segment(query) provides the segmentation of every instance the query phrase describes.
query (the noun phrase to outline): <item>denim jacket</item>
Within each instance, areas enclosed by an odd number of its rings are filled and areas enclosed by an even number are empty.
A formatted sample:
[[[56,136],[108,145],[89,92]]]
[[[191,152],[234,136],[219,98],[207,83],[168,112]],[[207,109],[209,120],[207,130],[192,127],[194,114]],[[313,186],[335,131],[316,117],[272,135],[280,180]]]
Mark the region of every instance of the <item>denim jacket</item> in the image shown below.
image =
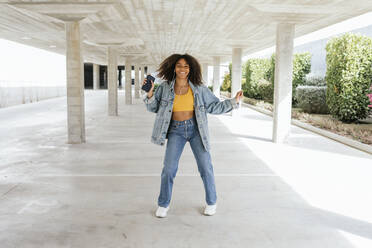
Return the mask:
[[[194,110],[198,128],[205,150],[210,151],[210,141],[208,127],[207,113],[214,114],[221,114],[229,112],[233,109],[238,108],[238,104],[234,98],[228,99],[221,101],[211,92],[209,88],[204,85],[195,85],[188,81],[194,96]],[[168,84],[167,81],[160,84],[156,89],[152,97],[148,99],[147,93],[143,99],[148,111],[156,113],[156,116],[151,138],[151,142],[160,145],[164,145],[165,141],[168,137],[168,129],[171,121],[174,97],[175,97],[174,89],[175,79]]]

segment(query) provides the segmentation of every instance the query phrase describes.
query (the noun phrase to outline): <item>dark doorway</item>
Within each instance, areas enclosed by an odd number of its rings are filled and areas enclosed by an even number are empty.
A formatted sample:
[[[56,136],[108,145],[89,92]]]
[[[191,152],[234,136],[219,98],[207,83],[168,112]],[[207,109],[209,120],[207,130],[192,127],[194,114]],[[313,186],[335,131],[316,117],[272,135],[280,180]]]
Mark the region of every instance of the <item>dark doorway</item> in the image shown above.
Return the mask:
[[[131,82],[133,86],[135,82],[134,78],[132,78],[132,71],[136,70],[135,69],[135,68],[133,65],[131,68],[131,74],[130,72],[131,78]]]
[[[107,66],[103,65],[100,65],[99,68],[99,78],[100,88],[103,89],[107,89]]]
[[[84,83],[85,89],[93,89],[93,64],[89,63],[85,63],[84,66]],[[108,88],[107,67],[106,65],[99,65],[99,83],[100,89],[106,89]],[[118,66],[118,76],[119,88],[121,88],[122,84],[121,79],[124,68],[124,66]]]
[[[93,89],[93,64],[89,63],[85,63],[84,66],[84,88],[87,89]]]
[[[119,86],[120,90],[122,87],[122,83],[123,85],[122,79],[124,72],[125,66],[118,66],[119,75],[118,76]]]

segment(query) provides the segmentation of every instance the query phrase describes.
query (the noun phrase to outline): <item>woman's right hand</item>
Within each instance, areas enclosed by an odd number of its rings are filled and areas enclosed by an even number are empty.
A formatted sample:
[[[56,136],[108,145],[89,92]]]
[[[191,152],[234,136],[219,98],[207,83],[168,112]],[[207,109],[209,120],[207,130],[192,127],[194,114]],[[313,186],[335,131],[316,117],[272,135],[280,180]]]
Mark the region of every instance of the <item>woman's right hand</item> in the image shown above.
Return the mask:
[[[153,81],[151,81],[152,85],[152,86],[149,92],[147,92],[147,97],[150,98],[152,97],[154,88],[155,85]],[[142,84],[142,87],[145,83],[146,85],[147,79],[147,78],[145,78]]]

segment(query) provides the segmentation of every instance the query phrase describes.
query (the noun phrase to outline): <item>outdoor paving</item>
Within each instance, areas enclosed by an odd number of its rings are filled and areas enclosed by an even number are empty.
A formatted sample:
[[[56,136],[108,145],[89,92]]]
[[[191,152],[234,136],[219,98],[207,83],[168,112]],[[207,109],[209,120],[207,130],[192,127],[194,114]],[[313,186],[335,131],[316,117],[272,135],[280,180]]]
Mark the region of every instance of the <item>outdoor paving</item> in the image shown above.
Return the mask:
[[[217,214],[205,217],[202,213],[205,202],[204,190],[190,146],[186,145],[175,182],[168,218],[160,219],[154,216],[160,185],[160,176],[165,148],[149,142],[155,115],[146,111],[141,99],[136,99],[134,105],[128,106],[124,104],[124,91],[119,91],[119,117],[107,117],[107,90],[95,91],[85,90],[87,144],[67,145],[66,98],[62,97],[29,104],[0,109],[0,247],[181,247],[202,247],[313,248],[317,247],[348,248],[372,247],[372,156],[368,154],[294,126],[288,144],[280,145],[271,142],[272,118],[247,108],[241,108],[233,118],[230,114],[215,116],[209,115],[209,125],[212,147],[211,153],[215,171],[218,200]]]

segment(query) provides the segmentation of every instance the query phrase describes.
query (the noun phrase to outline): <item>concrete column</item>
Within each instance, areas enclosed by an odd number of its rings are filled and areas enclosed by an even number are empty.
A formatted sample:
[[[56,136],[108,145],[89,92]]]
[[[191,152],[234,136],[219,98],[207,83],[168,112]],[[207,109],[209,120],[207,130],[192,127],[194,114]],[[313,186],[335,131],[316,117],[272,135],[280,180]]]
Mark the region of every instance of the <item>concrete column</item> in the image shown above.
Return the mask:
[[[232,53],[232,64],[231,93],[231,97],[234,97],[239,90],[241,90],[242,86],[242,48],[233,48]],[[235,109],[231,111],[232,116],[235,116],[237,113],[237,109]]]
[[[108,48],[108,64],[107,68],[108,74],[108,115],[111,116],[117,116],[118,114],[118,94],[117,77],[118,79],[117,72],[117,53],[116,49],[110,46]]]
[[[140,86],[139,71],[139,66],[137,63],[135,66],[135,98],[140,98]]]
[[[85,121],[84,98],[84,68],[82,56],[81,44],[80,25],[78,21],[74,21],[65,23],[66,31],[66,63],[67,85],[67,115],[68,137],[68,144],[74,144],[83,143],[86,141],[85,134]]]
[[[291,116],[292,90],[292,68],[293,44],[295,25],[293,24],[278,24],[276,38],[276,59],[275,68],[274,91],[274,111],[273,115],[274,119],[273,128],[273,142],[278,143],[284,143],[288,137],[290,132]]]
[[[130,57],[126,57],[125,60],[125,103],[128,105],[132,104],[132,90],[131,73],[132,66],[131,63],[131,59]]]
[[[232,77],[231,84],[232,82],[231,89],[231,95],[232,97],[235,96],[238,91],[241,90],[242,72],[242,49],[240,48],[233,48],[232,59]]]
[[[93,89],[96,90],[100,89],[99,82],[99,65],[97,64],[93,64]]]
[[[207,63],[203,63],[202,66],[202,73],[203,81],[204,81],[206,86],[209,86],[208,75],[208,65]]]
[[[215,56],[214,58],[213,56],[213,92],[215,95],[215,96],[219,98],[220,96],[220,58],[219,56]]]

